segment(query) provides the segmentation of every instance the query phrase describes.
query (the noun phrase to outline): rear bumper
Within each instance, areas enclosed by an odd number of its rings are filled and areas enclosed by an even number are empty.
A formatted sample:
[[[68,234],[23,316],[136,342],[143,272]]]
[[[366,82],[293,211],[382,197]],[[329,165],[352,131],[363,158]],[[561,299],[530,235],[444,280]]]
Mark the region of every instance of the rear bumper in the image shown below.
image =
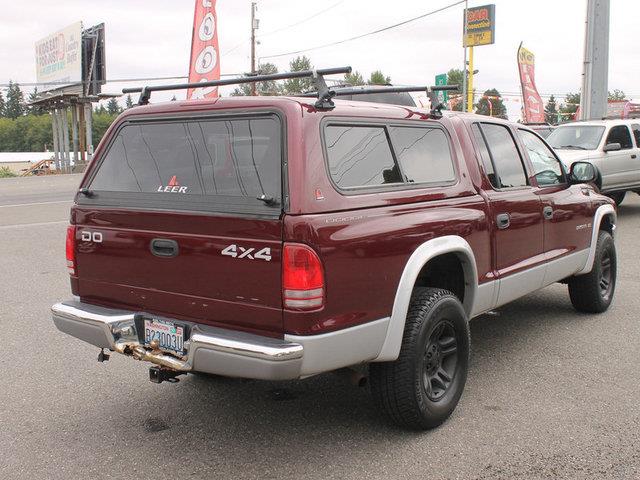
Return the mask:
[[[296,379],[301,376],[303,361],[303,346],[299,343],[197,324],[190,324],[190,337],[185,343],[187,355],[180,358],[143,346],[138,340],[134,318],[136,312],[107,308],[88,304],[75,300],[71,300],[51,306],[53,322],[60,331],[98,347],[104,348],[167,368],[184,372],[195,371],[226,376],[272,380]]]

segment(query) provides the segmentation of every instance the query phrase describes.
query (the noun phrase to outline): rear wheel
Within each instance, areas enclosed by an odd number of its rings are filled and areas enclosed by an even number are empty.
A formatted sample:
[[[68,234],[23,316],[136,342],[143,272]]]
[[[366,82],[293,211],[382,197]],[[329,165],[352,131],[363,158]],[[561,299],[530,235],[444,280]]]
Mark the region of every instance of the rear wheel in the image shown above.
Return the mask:
[[[432,288],[417,288],[414,293],[409,307],[399,358],[393,362],[370,364],[370,382],[373,398],[381,410],[400,426],[418,430],[433,428],[439,425],[449,417],[457,405],[465,385],[468,370],[470,346],[468,320],[460,301],[449,291]]]
[[[612,301],[615,290],[617,274],[617,259],[614,241],[610,233],[606,231],[599,231],[592,271],[587,274],[573,277],[568,282],[569,293],[572,304],[577,311],[589,313],[600,313],[607,310]]]
[[[607,194],[616,204],[618,207],[624,200],[626,195],[626,191],[621,191],[623,192],[615,192]]]

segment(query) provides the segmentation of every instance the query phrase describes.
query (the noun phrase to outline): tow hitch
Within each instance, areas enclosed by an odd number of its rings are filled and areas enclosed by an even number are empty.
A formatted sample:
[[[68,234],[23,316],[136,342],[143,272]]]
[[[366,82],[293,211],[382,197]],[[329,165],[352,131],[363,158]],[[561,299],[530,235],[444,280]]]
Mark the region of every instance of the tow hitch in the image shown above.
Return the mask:
[[[153,366],[149,368],[149,378],[151,382],[159,384],[165,381],[172,383],[176,383],[180,380],[176,377],[187,372],[183,372],[165,369],[158,366]]]

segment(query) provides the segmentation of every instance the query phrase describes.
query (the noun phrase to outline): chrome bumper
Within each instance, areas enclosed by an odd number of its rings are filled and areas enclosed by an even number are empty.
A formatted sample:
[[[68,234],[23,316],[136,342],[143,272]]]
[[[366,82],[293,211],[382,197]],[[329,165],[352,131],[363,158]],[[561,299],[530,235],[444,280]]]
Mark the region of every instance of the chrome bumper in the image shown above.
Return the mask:
[[[186,357],[178,357],[143,346],[138,340],[135,322],[135,312],[108,308],[88,304],[75,300],[71,300],[51,306],[53,322],[60,331],[101,348],[106,348],[131,357],[177,371],[185,372],[195,371],[234,377],[274,380],[296,379],[300,377],[303,358],[303,345],[278,339],[186,322],[190,327],[190,337],[185,343]]]

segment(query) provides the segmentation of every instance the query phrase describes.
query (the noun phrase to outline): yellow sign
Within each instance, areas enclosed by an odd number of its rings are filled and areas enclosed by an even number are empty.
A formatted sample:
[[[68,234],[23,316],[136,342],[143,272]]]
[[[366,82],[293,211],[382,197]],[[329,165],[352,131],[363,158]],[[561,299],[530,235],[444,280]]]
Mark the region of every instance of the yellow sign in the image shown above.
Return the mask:
[[[468,47],[492,44],[495,42],[495,5],[491,4],[478,7],[470,8],[465,10],[465,17],[464,17],[466,36],[463,35],[463,46]]]
[[[494,43],[493,38],[493,32],[490,30],[474,33],[467,33],[466,40],[463,46],[476,46],[492,44]]]

